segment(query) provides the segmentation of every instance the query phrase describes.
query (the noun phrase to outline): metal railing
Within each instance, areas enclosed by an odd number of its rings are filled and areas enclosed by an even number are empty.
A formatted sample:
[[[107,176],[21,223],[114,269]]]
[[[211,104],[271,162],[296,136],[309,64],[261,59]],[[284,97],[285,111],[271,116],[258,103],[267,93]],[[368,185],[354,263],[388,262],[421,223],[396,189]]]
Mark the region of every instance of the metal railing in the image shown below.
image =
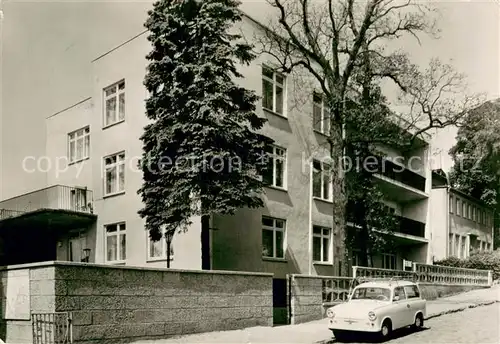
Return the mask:
[[[322,279],[322,299],[324,303],[339,303],[348,301],[349,294],[353,286],[353,279],[349,277],[331,277]]]
[[[414,263],[414,270],[417,275],[419,282],[433,283],[438,284],[447,284],[470,285],[487,286],[491,284],[490,277],[491,272],[488,270],[482,270],[450,267],[435,265],[429,265],[417,263]]]
[[[404,234],[412,235],[415,236],[425,238],[425,223],[424,223],[404,217],[400,216],[396,216],[399,221],[400,224],[398,232]]]
[[[72,332],[72,322],[71,313],[65,312],[58,312],[56,313],[32,313],[33,344],[69,344],[73,343]]]
[[[56,185],[11,198],[0,202],[0,220],[6,218],[18,216],[24,213],[30,212],[42,209],[48,209],[65,210],[86,213],[93,213],[93,192],[85,188],[65,186],[63,185]]]
[[[353,266],[353,278],[356,279],[368,280],[395,279],[404,279],[416,282],[417,280],[417,274],[413,271],[396,270],[375,268],[358,266]]]
[[[406,168],[400,166],[387,159],[383,159],[383,163],[382,168],[379,168],[377,172],[381,175],[393,180],[400,182],[413,188],[421,191],[425,193],[426,178]]]
[[[487,286],[491,286],[492,282],[491,271],[487,270],[468,269],[433,265],[429,265],[418,263],[413,263],[412,271],[396,270],[374,268],[357,266],[353,266],[353,279],[373,280],[384,279],[406,279],[414,282],[451,285],[464,285]]]

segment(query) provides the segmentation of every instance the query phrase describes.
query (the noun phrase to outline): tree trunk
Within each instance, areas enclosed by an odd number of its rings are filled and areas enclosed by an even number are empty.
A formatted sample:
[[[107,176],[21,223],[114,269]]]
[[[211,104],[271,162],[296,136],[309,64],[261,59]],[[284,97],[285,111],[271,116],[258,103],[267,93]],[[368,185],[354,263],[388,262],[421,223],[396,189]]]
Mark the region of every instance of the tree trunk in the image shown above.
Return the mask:
[[[167,268],[170,268],[171,254],[170,256],[171,248],[171,242],[167,240],[166,245],[167,243]]]
[[[203,215],[201,219],[201,248],[202,270],[211,270],[211,264],[210,241],[210,215]]]

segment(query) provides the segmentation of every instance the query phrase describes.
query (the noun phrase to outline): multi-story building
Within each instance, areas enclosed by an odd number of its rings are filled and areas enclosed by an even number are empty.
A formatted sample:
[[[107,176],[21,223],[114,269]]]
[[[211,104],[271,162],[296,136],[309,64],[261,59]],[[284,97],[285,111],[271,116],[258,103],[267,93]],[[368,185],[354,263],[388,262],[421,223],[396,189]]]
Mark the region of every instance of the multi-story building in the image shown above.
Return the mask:
[[[141,135],[146,124],[144,99],[148,96],[143,84],[147,62],[144,57],[150,49],[145,32],[92,60],[92,94],[86,99],[47,118],[46,156],[25,158],[25,171],[43,170],[47,172],[48,188],[1,202],[0,209],[5,209],[0,224],[4,241],[10,249],[4,251],[4,262],[10,264],[53,259],[139,266],[166,267],[166,241],[151,242],[137,211],[143,206],[137,192],[142,182],[142,173],[137,166],[142,153]],[[313,92],[307,93],[288,76],[275,71],[271,57],[262,55],[249,66],[240,66],[242,85],[263,95],[257,111],[269,120],[261,132],[276,141],[271,149],[272,174],[263,177],[269,184],[265,191],[265,207],[261,209],[242,209],[233,216],[213,216],[211,220],[211,268],[216,269],[272,272],[283,287],[286,273],[300,273],[322,275],[344,275],[350,272],[341,269],[343,247],[333,229],[333,192],[328,177],[326,135],[329,123],[323,121],[325,110],[321,97]],[[425,263],[430,261],[428,246],[431,238],[428,226],[431,180],[428,165],[428,144],[424,141],[411,152],[399,152],[389,147],[381,147],[388,155],[385,169],[375,176],[386,194],[385,202],[401,220],[401,229],[395,233],[396,245],[393,251],[373,259],[373,267],[402,268],[403,259]],[[171,268],[201,269],[200,218],[195,218],[189,231],[176,234],[172,243]],[[246,16],[240,27],[250,38],[257,23]],[[350,264],[356,265],[355,253]],[[405,168],[394,166],[393,160]]]
[[[493,250],[494,235],[494,225],[493,221],[494,209],[479,200],[472,197],[450,186],[447,174],[440,170],[435,170],[432,174],[432,186],[430,211],[432,220],[430,228],[432,237],[431,252],[434,261],[440,260],[450,257],[467,258],[473,250],[485,251],[489,251]]]

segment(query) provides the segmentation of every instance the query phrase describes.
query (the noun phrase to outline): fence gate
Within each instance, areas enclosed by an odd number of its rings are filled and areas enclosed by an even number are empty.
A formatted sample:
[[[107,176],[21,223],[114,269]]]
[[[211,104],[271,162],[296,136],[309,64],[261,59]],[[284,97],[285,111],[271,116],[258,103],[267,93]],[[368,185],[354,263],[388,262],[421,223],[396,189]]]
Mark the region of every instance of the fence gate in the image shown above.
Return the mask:
[[[34,344],[69,344],[73,343],[72,334],[72,330],[71,313],[65,312],[59,312],[55,313],[32,313],[33,343]]]

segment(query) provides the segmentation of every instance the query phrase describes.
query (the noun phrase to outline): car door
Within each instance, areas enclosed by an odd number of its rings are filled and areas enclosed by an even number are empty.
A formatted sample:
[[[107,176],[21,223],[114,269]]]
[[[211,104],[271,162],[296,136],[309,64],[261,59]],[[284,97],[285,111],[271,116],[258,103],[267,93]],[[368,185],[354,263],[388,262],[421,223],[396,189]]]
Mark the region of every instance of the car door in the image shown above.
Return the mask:
[[[421,298],[420,297],[420,293],[418,287],[415,285],[408,285],[410,286],[405,286],[405,292],[407,296],[410,307],[411,314],[410,314],[414,322],[415,314],[420,310],[424,311],[422,308],[423,303]]]
[[[396,287],[394,290],[392,309],[392,322],[395,330],[396,329],[407,326],[409,319],[409,313],[410,313],[408,301],[403,287]]]

